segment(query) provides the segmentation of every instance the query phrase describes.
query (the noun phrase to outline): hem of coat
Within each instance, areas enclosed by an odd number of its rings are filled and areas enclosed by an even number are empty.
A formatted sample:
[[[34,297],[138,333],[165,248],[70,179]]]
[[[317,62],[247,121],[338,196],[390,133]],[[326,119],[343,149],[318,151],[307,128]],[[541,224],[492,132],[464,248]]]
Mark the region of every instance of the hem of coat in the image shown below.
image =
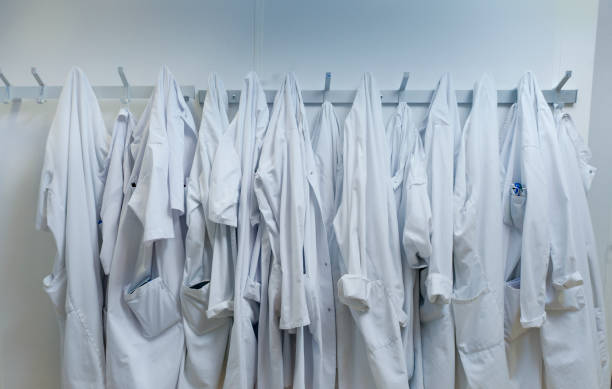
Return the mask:
[[[446,304],[450,303],[451,299],[453,286],[451,280],[447,277],[441,274],[437,273],[430,273],[426,280],[426,287],[428,299],[430,303],[441,303]]]

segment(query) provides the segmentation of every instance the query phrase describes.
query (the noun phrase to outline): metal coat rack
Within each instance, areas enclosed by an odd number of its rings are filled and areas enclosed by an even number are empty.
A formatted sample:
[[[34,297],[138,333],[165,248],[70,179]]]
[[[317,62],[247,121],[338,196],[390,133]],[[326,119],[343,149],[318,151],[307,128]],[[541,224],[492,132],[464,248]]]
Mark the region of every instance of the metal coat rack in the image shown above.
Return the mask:
[[[55,99],[59,97],[62,87],[45,85],[36,69],[32,67],[31,72],[37,83],[38,87],[24,86],[13,86],[0,69],[0,79],[4,84],[4,88],[0,87],[0,101],[8,103],[15,99],[36,99],[38,103],[43,103],[48,99]],[[99,99],[120,99],[124,104],[133,99],[148,99],[153,91],[154,86],[133,86],[128,83],[123,67],[119,67],[118,72],[123,86],[94,86],[93,90]],[[410,72],[404,72],[399,88],[394,90],[381,90],[381,103],[386,105],[404,102],[411,104],[430,104],[434,90],[407,90],[406,87],[410,76]],[[324,88],[320,90],[302,90],[303,103],[308,105],[321,104],[326,101],[336,104],[352,104],[356,93],[355,90],[330,90],[332,74],[328,71],[325,75]],[[563,87],[572,76],[572,71],[567,71],[555,88],[541,91],[549,104],[574,104],[577,100],[577,90],[564,90]],[[181,86],[182,93],[186,100],[198,98],[198,103],[203,104],[206,94],[206,90],[196,90],[194,86]],[[517,89],[512,89],[497,91],[498,104],[514,104],[517,99]],[[473,90],[457,90],[457,104],[472,104]],[[239,103],[241,90],[228,90],[228,103],[233,104]],[[277,90],[265,90],[267,103],[272,104]]]

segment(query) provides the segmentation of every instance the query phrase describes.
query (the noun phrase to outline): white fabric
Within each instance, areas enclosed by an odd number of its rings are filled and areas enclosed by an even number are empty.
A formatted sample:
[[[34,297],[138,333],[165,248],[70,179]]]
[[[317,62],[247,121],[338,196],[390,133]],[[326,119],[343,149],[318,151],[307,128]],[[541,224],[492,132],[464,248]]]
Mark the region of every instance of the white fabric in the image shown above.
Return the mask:
[[[54,304],[60,329],[61,365],[62,388],[105,388],[104,374],[103,305],[102,275],[99,259],[99,232],[98,223],[108,158],[109,144],[112,135],[107,131],[94,93],[84,73],[79,68],[73,68],[69,73],[60,96],[56,113],[47,138],[44,161],[42,169],[36,221],[36,228],[52,232],[56,248],[53,270],[43,281],[45,290]]]
[[[261,214],[265,223],[265,234],[271,245],[272,261],[270,279],[280,280],[280,293],[275,320],[279,320],[279,328],[283,330],[296,329],[296,341],[294,374],[292,382],[292,388],[335,388],[335,348],[334,301],[327,235],[321,204],[319,169],[316,164],[310,141],[310,135],[300,89],[294,75],[289,73],[277,93],[256,173],[255,189]]]
[[[259,226],[259,214],[254,191],[254,172],[269,119],[269,113],[264,92],[255,73],[250,72],[244,80],[238,111],[227,131],[240,161],[241,175],[238,202],[237,229],[237,257],[235,265],[234,304],[234,321],[231,332],[224,388],[229,389],[254,388],[257,372],[257,341],[254,326],[259,316],[258,307],[261,291],[261,284],[259,272],[260,254],[262,242]]]
[[[222,382],[224,363],[232,323],[234,283],[234,265],[236,258],[236,231],[238,188],[240,181],[240,170],[239,159],[227,134],[229,123],[227,116],[227,95],[222,83],[214,73],[209,78],[207,95],[204,103],[196,150],[187,186],[186,211],[187,231],[185,241],[186,260],[181,291],[181,304],[185,331],[186,353],[178,388],[218,388]],[[219,171],[213,174],[213,167]]]
[[[118,114],[114,125],[109,155],[109,161],[107,174],[104,189],[100,214],[102,233],[102,243],[100,251],[100,258],[105,274],[108,275],[112,262],[113,254],[117,239],[119,223],[124,194],[124,188],[130,173],[126,168],[128,164],[124,162],[124,158],[129,158],[129,147],[133,130],[136,124],[133,114],[127,108],[122,108]]]
[[[185,350],[183,328],[180,311],[179,294],[184,264],[184,248],[183,244],[185,183],[190,167],[196,142],[195,127],[189,108],[185,103],[179,85],[167,68],[162,67],[153,94],[134,131],[134,138],[130,148],[132,159],[123,162],[133,162],[120,219],[118,238],[109,275],[107,325],[107,388],[176,388]]]
[[[344,170],[342,200],[333,224],[346,271],[338,283],[339,300],[348,306],[366,345],[368,361],[377,387],[382,388],[404,387],[409,383],[400,331],[400,324],[406,324],[407,317],[402,308],[404,297],[397,218],[397,214],[389,170],[390,156],[385,140],[379,92],[370,74],[366,73],[363,78],[352,107],[345,121],[344,132]],[[366,366],[353,366],[354,369],[364,369]]]
[[[427,180],[424,149],[417,129],[412,120],[411,110],[405,102],[401,102],[389,120],[386,129],[387,143],[391,153],[391,173],[398,213],[398,231],[401,244],[403,285],[405,293],[403,307],[408,316],[407,324],[402,328],[402,338],[410,386],[411,389],[424,388],[420,331],[419,308],[419,269],[427,265],[425,261],[431,254],[431,207],[427,190]]]
[[[535,328],[523,328],[520,321],[521,315],[521,305],[520,270],[516,271],[515,266],[521,258],[522,241],[520,228],[525,209],[521,207],[522,199],[527,192],[518,196],[514,193],[510,194],[515,200],[514,212],[515,226],[510,215],[509,203],[502,203],[502,211],[504,215],[503,240],[504,259],[506,268],[504,274],[506,280],[504,294],[504,334],[510,379],[515,388],[519,388],[533,386],[542,387],[542,354],[539,341],[539,330]],[[501,188],[502,198],[506,197],[505,192],[511,193],[511,182],[521,183],[521,168],[522,148],[520,142],[520,132],[517,125],[517,117],[518,107],[515,103],[511,108],[503,126],[502,143],[500,155],[501,169]],[[514,176],[506,180],[505,173],[509,170],[516,172]],[[509,259],[513,259],[513,263],[508,267]],[[533,159],[534,153],[533,149],[529,154]]]
[[[333,226],[333,221],[340,203],[342,195],[343,175],[343,133],[331,103],[324,102],[319,112],[315,118],[311,134],[312,144],[320,174],[322,207],[327,215],[325,224],[328,235],[335,304],[337,385],[339,389],[347,389],[361,386],[366,387],[375,387],[371,371],[367,368],[359,369],[355,367],[368,365],[367,352],[364,341],[353,320],[348,306],[340,302],[337,287],[338,281],[343,273],[344,266]]]
[[[504,343],[503,317],[504,269],[502,250],[502,220],[501,195],[499,191],[499,136],[497,114],[497,91],[491,79],[485,75],[474,86],[472,109],[463,129],[455,168],[454,199],[454,276],[453,309],[457,350],[460,357],[458,364],[465,376],[467,389],[506,388],[510,385]],[[459,380],[456,384],[461,387]]]
[[[567,388],[580,386],[599,388],[608,388],[610,375],[603,307],[603,298],[597,258],[593,251],[594,245],[590,216],[586,196],[586,192],[595,170],[589,163],[590,152],[576,131],[571,117],[558,108],[555,112],[556,126],[551,144],[558,140],[559,169],[566,180],[569,208],[573,219],[569,232],[574,243],[577,269],[584,279],[585,284],[567,289],[556,290],[550,284],[548,288],[547,311],[548,317],[541,330],[541,345],[544,357],[546,388]]]
[[[458,115],[455,91],[448,73],[440,79],[421,130],[426,158],[428,181],[428,192],[431,203],[432,213],[431,239],[432,249],[426,268],[420,274],[421,291],[423,302],[420,308],[421,330],[421,339],[423,358],[424,386],[428,389],[454,387],[455,367],[455,344],[453,318],[449,303],[452,297],[453,287],[453,188],[454,160],[461,129]]]
[[[519,83],[517,103],[511,108],[506,126],[505,138],[501,156],[502,166],[502,211],[504,215],[504,245],[506,252],[506,265],[505,276],[507,282],[513,279],[518,280],[515,286],[520,286],[520,325],[526,328],[541,326],[545,319],[545,284],[550,254],[550,229],[547,202],[548,197],[547,180],[540,132],[542,131],[538,116],[544,114],[540,102],[536,100],[536,94],[540,94],[532,73],[526,73]],[[516,193],[513,189],[518,182],[525,189],[520,193]],[[546,119],[541,125],[550,125]]]

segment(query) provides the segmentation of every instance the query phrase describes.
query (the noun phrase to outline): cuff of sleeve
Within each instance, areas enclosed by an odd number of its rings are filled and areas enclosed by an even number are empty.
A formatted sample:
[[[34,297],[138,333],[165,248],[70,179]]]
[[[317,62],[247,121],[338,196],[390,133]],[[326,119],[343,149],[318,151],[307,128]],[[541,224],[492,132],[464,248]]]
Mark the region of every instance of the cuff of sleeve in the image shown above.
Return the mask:
[[[206,316],[209,318],[216,318],[231,317],[233,314],[233,310],[234,304],[233,300],[228,300],[217,303],[213,306],[209,306],[206,312]]]
[[[209,212],[209,220],[215,223],[232,227],[237,227],[237,217],[238,216],[233,213],[229,215],[218,214],[211,212]]]
[[[541,327],[546,319],[546,313],[544,313],[539,316],[533,319],[526,319],[522,317],[521,317],[520,321],[523,328],[537,328]]]
[[[361,311],[367,311],[369,307],[367,299],[367,286],[369,282],[367,279],[356,275],[344,274],[338,281],[338,295],[340,301],[351,308]]]
[[[452,281],[447,277],[437,273],[430,273],[426,280],[426,287],[429,303],[441,303],[446,304],[450,303],[452,294]]]
[[[261,286],[260,282],[254,280],[250,278],[249,278],[246,283],[243,295],[244,297],[256,302],[260,302],[261,298]]]
[[[393,301],[393,305],[395,309],[395,313],[401,327],[406,327],[409,321],[409,317],[406,313],[402,308],[402,304],[399,304],[395,302],[397,301]]]
[[[581,275],[578,271],[576,271],[559,279],[553,281],[553,285],[555,289],[568,289],[577,286],[581,285],[584,283],[583,279]]]

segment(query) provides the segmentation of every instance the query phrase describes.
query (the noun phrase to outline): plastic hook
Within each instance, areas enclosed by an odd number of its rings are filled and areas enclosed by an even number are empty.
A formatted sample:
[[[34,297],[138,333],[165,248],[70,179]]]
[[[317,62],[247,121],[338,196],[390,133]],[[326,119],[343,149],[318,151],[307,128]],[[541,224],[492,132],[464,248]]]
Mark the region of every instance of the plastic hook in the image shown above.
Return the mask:
[[[398,102],[404,101],[403,99],[405,90],[410,76],[410,72],[404,72],[403,75],[400,86],[398,90]]]
[[[331,77],[332,77],[331,72],[326,72],[325,77],[324,89],[323,94],[323,100],[326,101],[328,100],[328,92],[330,91]]]
[[[122,66],[119,66],[117,69],[123,85],[124,89],[124,95],[121,99],[122,104],[128,104],[130,101],[130,86],[125,75],[124,70]]]
[[[572,76],[572,71],[568,70],[569,71],[566,71],[564,76],[563,77],[559,82],[555,88],[555,90],[559,92],[567,82]]]
[[[6,97],[3,102],[6,104],[10,103],[11,99],[11,85],[3,73],[1,69],[0,70],[0,78],[5,85],[6,91]]]
[[[31,71],[31,72],[33,76],[39,85],[40,89],[39,98],[38,96],[37,103],[41,104],[45,102],[46,102],[45,93],[45,85],[38,73],[36,68],[32,66]]]

